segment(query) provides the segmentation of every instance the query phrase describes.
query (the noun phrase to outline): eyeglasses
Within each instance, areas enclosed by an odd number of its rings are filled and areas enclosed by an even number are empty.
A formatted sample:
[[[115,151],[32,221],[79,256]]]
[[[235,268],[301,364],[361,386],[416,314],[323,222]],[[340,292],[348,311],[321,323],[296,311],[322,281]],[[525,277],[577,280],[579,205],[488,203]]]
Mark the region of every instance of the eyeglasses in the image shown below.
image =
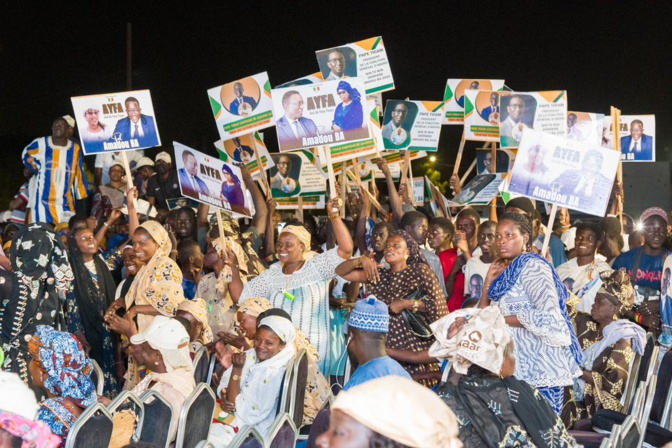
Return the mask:
[[[338,93],[337,91],[338,95],[343,95],[349,93],[346,91],[338,91]]]
[[[88,110],[87,109],[86,114],[91,115],[98,115],[99,113],[99,111],[95,110]]]
[[[334,64],[338,62],[343,62],[346,60],[343,58],[333,58],[328,60],[329,63]]]
[[[406,114],[406,110],[400,110],[396,109],[392,111],[392,114]]]

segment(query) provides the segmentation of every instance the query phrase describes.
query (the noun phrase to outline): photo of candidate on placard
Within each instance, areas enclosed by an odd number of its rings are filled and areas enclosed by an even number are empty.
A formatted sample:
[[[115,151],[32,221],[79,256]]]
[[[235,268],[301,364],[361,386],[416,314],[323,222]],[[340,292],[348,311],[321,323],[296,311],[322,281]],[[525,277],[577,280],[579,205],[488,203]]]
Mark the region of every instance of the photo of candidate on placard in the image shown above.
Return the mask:
[[[476,79],[472,78],[466,79],[451,79],[447,80],[444,92],[445,110],[445,115],[443,120],[443,124],[460,124],[464,123],[465,95],[468,90],[495,91],[500,91],[504,89],[504,80],[488,79]]]
[[[323,50],[316,52],[319,67],[323,78],[328,81],[345,79],[357,76],[357,59],[355,51],[348,47],[336,47],[329,49]]]
[[[240,216],[251,217],[250,206],[247,202],[246,189],[240,168],[222,161],[214,157],[199,152],[184,145],[174,142],[175,160],[181,189],[183,196],[232,212]]]
[[[617,152],[569,139],[546,134],[536,130],[526,129],[523,135],[510,178],[508,192],[522,195],[597,216],[604,216],[617,169],[619,156]]]
[[[217,126],[220,138],[225,140],[233,137],[250,133],[273,125],[272,104],[270,96],[270,85],[268,75],[265,71],[258,74],[240,79],[217,87],[210,88],[207,92],[210,104]]]
[[[418,106],[414,103],[410,101],[388,100],[383,119],[382,135],[384,143],[386,149],[395,149],[407,146],[410,141],[411,135],[411,130],[418,112]]]
[[[527,128],[532,128],[534,121],[537,104],[537,102],[532,95],[514,93],[507,96],[500,95],[500,139],[502,147],[518,147],[523,131]]]
[[[628,162],[652,162],[656,160],[655,155],[655,135],[656,131],[655,122],[655,115],[620,115],[620,124],[621,160]],[[611,116],[605,116],[604,121],[603,145],[614,149],[613,138],[613,129]]]
[[[357,77],[346,80],[336,81],[327,81],[323,83],[305,86],[297,86],[272,90],[273,103],[279,147],[281,152],[324,145],[328,146],[359,141],[371,138],[366,98],[362,96],[363,84]]]
[[[492,150],[488,148],[478,148],[476,153],[477,161],[477,174],[484,174],[505,173],[509,171],[511,155],[508,151],[502,150],[497,150],[496,155],[496,171],[493,171],[493,165]]]
[[[118,151],[143,149],[161,145],[154,115],[154,111],[149,90],[134,91],[75,97],[71,98],[79,134],[83,149],[86,154],[95,154],[110,151]]]
[[[453,198],[450,202],[454,204],[463,205],[470,203],[475,200],[478,194],[487,186],[499,177],[495,174],[482,174],[474,177],[463,189],[460,193]],[[494,189],[492,196],[484,202],[489,202],[498,193]]]
[[[266,170],[273,166],[273,162],[267,149],[263,141],[262,135],[258,132],[242,135],[229,140],[219,140],[213,143],[219,154],[221,160],[228,163],[244,163],[252,177],[255,178],[260,174],[258,163],[254,150],[256,145],[257,153],[263,165],[263,169]]]
[[[286,154],[270,154],[276,166],[269,171],[271,189],[280,192],[285,196],[293,196],[299,184],[299,178],[301,171],[302,159],[297,155],[288,153]]]
[[[191,207],[195,212],[198,208],[199,203],[193,199],[185,197],[175,198],[167,199],[166,202],[169,210],[178,209],[184,207]]]
[[[567,111],[567,138],[594,145],[601,145],[602,134],[604,119],[604,115],[600,114],[583,112]]]

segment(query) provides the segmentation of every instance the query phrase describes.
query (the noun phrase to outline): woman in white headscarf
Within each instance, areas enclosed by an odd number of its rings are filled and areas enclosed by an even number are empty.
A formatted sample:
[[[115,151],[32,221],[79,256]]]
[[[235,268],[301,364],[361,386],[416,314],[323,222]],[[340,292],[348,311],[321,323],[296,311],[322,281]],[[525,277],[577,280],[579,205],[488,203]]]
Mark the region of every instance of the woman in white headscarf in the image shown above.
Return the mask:
[[[260,321],[254,340],[254,348],[241,353],[234,354],[232,358],[232,367],[225,372],[217,391],[222,400],[222,408],[228,412],[235,412],[235,418],[230,425],[214,424],[211,429],[209,440],[217,446],[227,445],[235,434],[234,428],[241,428],[247,425],[253,426],[263,434],[268,431],[274,420],[280,396],[280,390],[287,364],[295,355],[294,341],[296,334],[294,325],[286,318],[278,316],[269,316]]]

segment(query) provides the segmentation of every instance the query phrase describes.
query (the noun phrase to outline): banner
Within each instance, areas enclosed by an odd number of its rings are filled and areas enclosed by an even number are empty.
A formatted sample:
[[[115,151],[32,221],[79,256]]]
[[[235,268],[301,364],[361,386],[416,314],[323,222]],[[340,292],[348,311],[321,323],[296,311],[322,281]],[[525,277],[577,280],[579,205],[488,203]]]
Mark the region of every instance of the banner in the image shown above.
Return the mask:
[[[386,106],[383,122],[382,135],[384,146],[387,150],[416,150],[437,151],[440,134],[444,103],[432,101],[412,101],[388,100]]]
[[[71,99],[81,142],[84,153],[88,155],[102,153],[109,151],[119,151],[145,149],[161,145],[151,97],[149,90],[133,91],[74,97]]]
[[[621,115],[620,120],[621,160],[629,162],[652,162],[656,160],[655,155],[655,115]],[[613,129],[611,116],[605,116],[604,120],[603,139],[603,146],[614,149],[613,136]]]
[[[246,134],[269,127],[274,125],[271,98],[271,89],[268,74],[264,72],[252,76],[237,80],[233,82],[209,89],[207,93],[220,136],[223,140]]]
[[[273,198],[283,198],[303,196],[314,196],[326,193],[326,181],[320,170],[316,164],[316,158],[310,151],[304,150],[295,152],[278,154],[274,153],[270,154],[275,166],[269,170],[269,182]]]
[[[604,125],[604,115],[602,114],[583,112],[573,112],[569,111],[567,114],[567,138],[595,146],[600,146],[602,141],[602,133]]]
[[[327,49],[316,52],[319,67],[323,78],[328,81],[359,77],[363,80],[365,89],[362,93],[369,95],[375,93],[394,90],[394,83],[382,37],[378,36],[357,42]]]
[[[470,79],[448,79],[444,93],[445,110],[445,115],[443,120],[443,124],[456,124],[460,125],[464,123],[464,97],[465,91],[472,89],[476,90],[499,91],[504,88],[504,80]]]
[[[281,152],[324,145],[330,146],[336,144],[350,143],[371,138],[366,100],[362,97],[363,85],[359,78],[353,78],[346,81],[329,81],[319,84],[289,87],[272,90],[272,100],[279,146]]]
[[[478,205],[485,205],[490,203],[499,193],[499,186],[505,175],[503,172],[498,174],[485,174],[477,175],[467,183],[459,194],[448,202],[453,206]]]
[[[219,154],[220,160],[229,163],[236,162],[245,164],[253,178],[259,176],[260,172],[254,150],[255,145],[262,161],[263,169],[267,170],[274,166],[274,164],[259,132],[247,134],[228,140],[221,140],[213,142]]]
[[[494,174],[493,167],[492,150],[488,148],[478,148],[476,152],[477,164],[477,174]],[[515,158],[514,150],[504,150],[498,149],[496,153],[496,173],[507,173],[512,165]]]
[[[240,168],[195,150],[179,143],[173,141],[175,158],[175,164],[178,174],[181,192],[183,196],[194,199],[198,201],[233,213],[234,217],[251,217],[251,206],[246,193],[246,189]]]
[[[517,148],[524,130],[529,128],[560,137],[565,137],[566,133],[567,97],[566,91],[544,91],[524,93],[514,92],[500,95],[500,148]]]
[[[570,139],[554,136],[529,129],[525,129],[511,174],[508,191],[517,194],[597,216],[604,216],[610,195],[618,164],[619,156],[617,152],[593,145],[589,145]]]
[[[500,93],[496,92],[480,90],[466,90],[464,97],[464,136],[466,140],[476,141],[493,142],[499,143],[499,97]]]

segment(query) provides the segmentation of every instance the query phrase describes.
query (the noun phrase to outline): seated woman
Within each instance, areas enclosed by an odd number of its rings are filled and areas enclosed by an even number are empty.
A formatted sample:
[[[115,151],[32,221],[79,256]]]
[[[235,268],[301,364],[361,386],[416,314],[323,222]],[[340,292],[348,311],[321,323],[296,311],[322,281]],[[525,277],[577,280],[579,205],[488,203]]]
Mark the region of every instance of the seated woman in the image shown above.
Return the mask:
[[[303,333],[295,327],[296,335],[294,342],[296,353],[302,349],[306,349],[308,360],[308,372],[305,395],[303,425],[310,425],[330,394],[329,384],[325,377],[319,369],[318,364],[320,358],[317,350]],[[240,335],[236,338],[229,334],[222,334],[223,343],[226,342],[243,351],[253,347],[247,341],[255,339],[258,325],[263,318],[273,315],[283,317],[291,321],[289,314],[279,308],[273,308],[270,302],[263,298],[251,298],[242,304],[238,310],[237,315]],[[226,367],[230,367],[230,360]]]
[[[222,398],[222,408],[228,412],[235,412],[235,418],[230,425],[213,424],[208,439],[217,446],[226,446],[235,434],[234,428],[241,428],[246,425],[254,426],[261,434],[266,433],[274,421],[286,365],[295,355],[294,339],[296,335],[294,326],[286,317],[270,316],[261,320],[254,339],[254,349],[232,355],[232,367],[225,372],[216,394]]]
[[[132,331],[130,352],[139,365],[144,365],[148,367],[147,372],[142,381],[131,390],[134,394],[139,395],[149,389],[155,390],[170,403],[173,411],[169,440],[174,440],[176,433],[181,409],[184,402],[196,387],[189,349],[189,336],[182,324],[175,319],[163,316],[156,316],[143,332]],[[110,404],[108,400],[102,397],[98,400],[106,405]],[[132,322],[131,318],[120,318],[115,318]]]
[[[458,434],[458,424],[454,413],[430,390],[409,379],[396,376],[388,376],[374,379],[345,391],[341,391],[331,407],[331,415],[329,429],[316,439],[316,446],[322,448],[341,446],[352,448],[384,447],[388,448],[427,447],[458,448],[462,446]]]
[[[34,386],[42,389],[46,394],[47,398],[42,400],[36,419],[47,424],[53,433],[65,441],[71,426],[87,407],[97,402],[96,389],[91,377],[93,370],[93,365],[85,353],[79,340],[73,335],[69,333],[56,331],[52,326],[39,325],[27,345],[32,359],[27,366]]]
[[[634,290],[626,271],[622,270],[608,271],[601,274],[603,285],[598,291],[590,314],[578,313],[574,319],[580,344],[583,349],[584,361],[582,365],[582,376],[574,382],[574,392],[577,409],[573,413],[573,419],[591,418],[599,408],[622,412],[622,406],[620,401],[626,384],[631,363],[636,353],[643,354],[646,343],[646,333],[640,326],[624,318],[624,314],[634,307]]]
[[[435,391],[458,417],[460,436],[465,448],[473,447],[520,446],[555,447],[575,447],[575,441],[567,432],[561,420],[546,399],[526,382],[516,379],[513,375],[515,365],[513,340],[504,318],[497,307],[488,307],[457,310],[432,325],[437,341],[430,350],[430,355],[453,362],[448,381],[441,382]]]

